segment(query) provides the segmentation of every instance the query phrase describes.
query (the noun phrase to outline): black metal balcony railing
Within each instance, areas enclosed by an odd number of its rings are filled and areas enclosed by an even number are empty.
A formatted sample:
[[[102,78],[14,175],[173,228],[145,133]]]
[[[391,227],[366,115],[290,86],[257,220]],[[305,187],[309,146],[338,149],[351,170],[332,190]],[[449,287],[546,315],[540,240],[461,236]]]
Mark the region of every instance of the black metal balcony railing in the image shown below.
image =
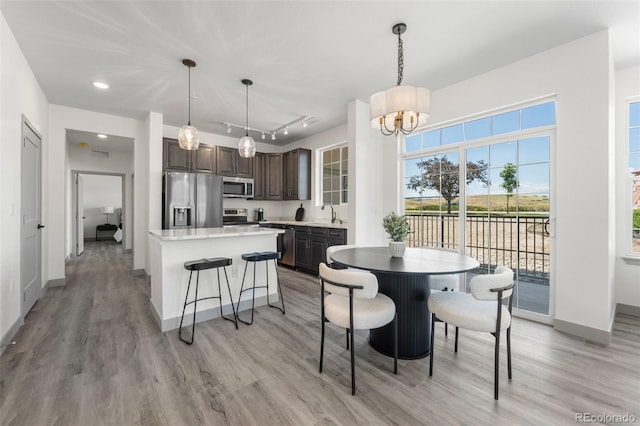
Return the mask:
[[[478,214],[468,213],[465,223],[465,254],[475,258],[481,263],[480,270],[488,272],[499,265],[506,265],[517,271],[518,279],[548,285],[549,281],[549,270],[550,252],[548,228],[549,216],[538,214],[523,215],[505,214]],[[414,214],[406,212],[411,231],[407,238],[407,245],[411,247],[442,247],[452,249],[459,249],[460,223],[458,213],[446,214],[430,213]]]

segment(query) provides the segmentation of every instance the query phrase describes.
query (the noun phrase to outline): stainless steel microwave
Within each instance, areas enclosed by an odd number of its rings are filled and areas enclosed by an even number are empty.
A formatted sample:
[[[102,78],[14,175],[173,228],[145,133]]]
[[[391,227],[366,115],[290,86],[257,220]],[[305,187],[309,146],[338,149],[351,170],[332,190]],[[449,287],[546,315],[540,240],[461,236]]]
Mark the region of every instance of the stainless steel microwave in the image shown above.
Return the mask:
[[[254,179],[249,178],[229,177],[224,176],[223,179],[223,197],[228,198],[239,198],[252,199],[254,196]]]

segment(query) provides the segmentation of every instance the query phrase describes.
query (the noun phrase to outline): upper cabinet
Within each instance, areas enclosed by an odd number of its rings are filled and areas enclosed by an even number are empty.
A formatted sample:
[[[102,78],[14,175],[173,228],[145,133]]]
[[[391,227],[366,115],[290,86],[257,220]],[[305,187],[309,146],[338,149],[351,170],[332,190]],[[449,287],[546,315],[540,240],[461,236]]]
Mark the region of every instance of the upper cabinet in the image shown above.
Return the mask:
[[[311,200],[311,150],[299,148],[283,154],[283,188],[284,190],[283,199],[288,200]]]
[[[177,139],[163,138],[163,169],[168,170],[217,174],[224,176],[254,178],[254,200],[309,200],[311,196],[311,150],[299,148],[285,153],[256,153],[255,158],[244,158],[240,156],[236,148],[200,144],[198,150],[192,151],[180,149]]]
[[[216,146],[210,145],[200,144],[198,150],[193,152],[193,156],[195,157],[193,170],[199,172],[216,173]]]
[[[191,151],[187,151],[180,148],[177,139],[163,138],[163,169],[167,169],[183,171],[190,171],[191,163]]]
[[[283,154],[271,153],[267,153],[265,156],[265,167],[264,171],[265,175],[265,200],[283,200]]]
[[[218,175],[227,176],[233,176],[251,178],[254,176],[254,163],[253,158],[244,158],[240,156],[237,149],[233,148],[217,146],[216,149],[216,166]]]
[[[203,144],[200,144],[198,150],[194,151],[185,150],[179,147],[178,139],[163,138],[163,169],[168,170],[195,172],[216,173],[216,153],[215,146]]]

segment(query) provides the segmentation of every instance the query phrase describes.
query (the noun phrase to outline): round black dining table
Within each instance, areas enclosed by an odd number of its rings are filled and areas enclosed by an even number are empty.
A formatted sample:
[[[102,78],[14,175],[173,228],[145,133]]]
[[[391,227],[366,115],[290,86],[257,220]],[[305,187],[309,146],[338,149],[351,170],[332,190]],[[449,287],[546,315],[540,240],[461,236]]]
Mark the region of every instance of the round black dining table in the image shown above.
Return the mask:
[[[399,258],[391,257],[388,247],[359,247],[337,251],[330,256],[333,261],[343,265],[369,271],[377,277],[380,293],[385,294],[395,302],[398,316],[398,357],[404,359],[418,359],[430,355],[430,323],[431,317],[427,304],[430,291],[430,276],[442,274],[456,274],[472,270],[479,267],[479,263],[476,259],[452,251],[429,248],[407,248],[403,257]],[[370,330],[369,343],[377,351],[393,357],[393,328],[391,323],[384,327]]]

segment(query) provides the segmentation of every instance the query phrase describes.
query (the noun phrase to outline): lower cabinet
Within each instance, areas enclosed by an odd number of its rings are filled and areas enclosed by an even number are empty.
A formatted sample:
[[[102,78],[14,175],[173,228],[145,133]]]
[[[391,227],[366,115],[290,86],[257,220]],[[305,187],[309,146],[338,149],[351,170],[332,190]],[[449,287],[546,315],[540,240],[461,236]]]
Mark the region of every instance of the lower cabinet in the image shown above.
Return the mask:
[[[339,245],[346,244],[346,230],[330,228],[318,227],[296,226],[296,267],[301,270],[317,275],[319,271],[319,264],[326,261],[326,250],[328,246]]]

